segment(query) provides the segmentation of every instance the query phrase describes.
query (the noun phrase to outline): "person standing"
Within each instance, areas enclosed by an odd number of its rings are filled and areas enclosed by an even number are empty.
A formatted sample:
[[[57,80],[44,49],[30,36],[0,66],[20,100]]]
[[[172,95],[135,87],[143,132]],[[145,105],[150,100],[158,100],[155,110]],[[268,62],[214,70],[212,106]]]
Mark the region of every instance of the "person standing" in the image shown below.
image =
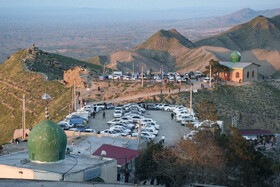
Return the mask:
[[[161,138],[162,143],[164,143],[165,139],[165,136],[163,134]]]
[[[106,119],[106,114],[104,110],[103,113],[103,119]]]
[[[171,116],[172,121],[174,117],[174,113],[172,111]]]

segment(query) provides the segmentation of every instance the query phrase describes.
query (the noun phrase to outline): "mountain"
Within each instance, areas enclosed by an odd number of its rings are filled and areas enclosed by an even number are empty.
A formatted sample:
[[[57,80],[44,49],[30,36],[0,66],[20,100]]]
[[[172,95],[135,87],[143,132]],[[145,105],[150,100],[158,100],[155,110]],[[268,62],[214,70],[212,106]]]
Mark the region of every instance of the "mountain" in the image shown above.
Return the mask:
[[[274,16],[276,17],[269,18],[262,16],[258,16],[250,21],[246,23],[236,26],[231,29],[216,36],[200,40],[195,42],[195,45],[200,46],[214,46],[228,48],[228,49],[244,51],[245,50],[258,49],[256,48],[271,50],[280,50],[280,43],[279,16]]]
[[[209,62],[210,58],[216,58],[208,52],[202,49],[194,49],[195,45],[189,40],[183,36],[177,31],[175,29],[167,30],[160,30],[147,40],[143,43],[130,50],[126,51],[121,51],[114,53],[110,55],[110,63],[107,67],[121,70],[125,72],[134,70],[140,73],[142,64],[145,70],[150,70],[159,72],[162,64],[164,71],[170,71],[188,69],[195,65],[195,67],[200,60],[205,60]]]
[[[205,66],[209,65],[209,61],[212,59],[222,61],[229,61],[230,54],[232,53],[228,46],[222,47],[211,46],[207,43],[210,46],[203,46],[197,47],[189,40],[183,36],[174,29],[170,30],[161,30],[156,33],[145,42],[129,50],[116,52],[111,54],[106,58],[102,58],[97,56],[92,59],[98,61],[98,64],[107,64],[107,67],[125,72],[141,72],[141,68],[143,64],[144,71],[151,70],[154,72],[159,72],[162,64],[164,72],[171,71],[179,71],[183,72],[199,70],[204,72]],[[279,51],[260,49],[249,50],[241,51],[242,57],[241,61],[246,62],[252,62],[260,65],[260,74],[270,76],[275,74],[280,71],[280,67],[279,62],[280,58]],[[273,30],[279,26],[277,25],[279,17],[278,16],[270,19],[262,17],[257,17],[249,23],[245,24],[246,28],[250,26],[249,30],[257,29],[261,30],[272,27]],[[245,36],[250,37],[254,44],[258,44],[259,40],[251,36],[247,35]],[[241,40],[237,38],[230,42],[235,44],[233,48],[237,46],[234,42]],[[245,25],[241,25],[235,28],[237,30]],[[273,42],[267,43],[272,46]],[[242,42],[246,41],[244,38]]]
[[[262,10],[256,11],[249,8],[246,8],[239,10],[230,14],[224,15],[225,16],[220,16],[213,18],[210,19],[206,21],[201,22],[200,24],[204,26],[209,28],[224,27],[229,26],[233,26],[247,22],[256,17],[260,15],[267,17],[270,17],[275,16],[280,14],[280,8],[267,10]]]
[[[4,63],[0,65],[0,126],[2,133],[0,137],[0,145],[11,140],[13,135],[14,130],[22,127],[22,111],[23,95],[25,95],[26,102],[26,128],[32,127],[44,119],[45,101],[41,99],[46,90],[51,97],[51,98],[48,102],[50,116],[50,120],[57,122],[62,119],[68,114],[71,107],[72,90],[65,87],[62,81],[52,80],[50,79],[60,77],[62,76],[64,70],[70,69],[74,66],[86,64],[89,67],[101,67],[89,63],[80,61],[59,55],[44,52],[35,47],[23,49],[11,55]],[[46,80],[46,75],[49,78]]]
[[[93,64],[95,64],[101,66],[107,63],[108,59],[106,56],[96,56],[87,61]]]

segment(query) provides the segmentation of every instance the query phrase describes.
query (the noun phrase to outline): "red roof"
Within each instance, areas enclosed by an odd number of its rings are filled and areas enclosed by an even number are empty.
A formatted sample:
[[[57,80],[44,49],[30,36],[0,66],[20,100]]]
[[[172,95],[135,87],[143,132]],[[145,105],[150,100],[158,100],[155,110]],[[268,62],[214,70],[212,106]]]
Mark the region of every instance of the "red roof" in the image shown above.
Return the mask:
[[[107,144],[104,144],[98,148],[93,154],[93,155],[100,156],[102,150],[106,151],[106,156],[104,157],[113,158],[117,160],[117,165],[121,165],[121,166],[125,164],[134,158],[138,156],[139,152],[135,150],[125,148],[121,147],[119,147]]]
[[[273,135],[273,133],[271,131],[258,129],[241,129],[240,131],[241,135]]]

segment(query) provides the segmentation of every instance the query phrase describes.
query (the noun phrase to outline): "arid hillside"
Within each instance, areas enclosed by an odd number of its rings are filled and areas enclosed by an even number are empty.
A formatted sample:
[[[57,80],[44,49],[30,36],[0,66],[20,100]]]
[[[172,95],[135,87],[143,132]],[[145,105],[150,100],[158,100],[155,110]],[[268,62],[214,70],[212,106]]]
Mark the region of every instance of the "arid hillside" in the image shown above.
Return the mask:
[[[193,94],[193,108],[204,100],[209,100],[214,103],[219,119],[224,121],[226,126],[230,124],[233,116],[237,116],[238,124],[238,128],[243,129],[252,129],[257,128],[270,130],[274,132],[280,132],[280,121],[279,117],[280,103],[280,87],[279,81],[273,81],[269,82],[262,82],[250,83],[240,86],[219,85],[212,89],[206,89],[198,90],[198,92]],[[136,102],[140,102],[142,101],[147,102],[164,103],[182,105],[189,107],[189,93],[184,92],[170,95],[160,95],[142,98],[133,101]]]

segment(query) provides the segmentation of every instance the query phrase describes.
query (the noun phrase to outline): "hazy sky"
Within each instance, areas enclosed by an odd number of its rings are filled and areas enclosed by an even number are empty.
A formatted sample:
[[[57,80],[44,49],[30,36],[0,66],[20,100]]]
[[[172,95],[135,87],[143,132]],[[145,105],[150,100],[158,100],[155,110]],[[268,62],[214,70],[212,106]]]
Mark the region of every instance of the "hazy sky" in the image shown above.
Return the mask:
[[[220,8],[220,7],[236,9],[243,8],[261,9],[280,8],[280,0],[232,0],[234,1],[226,0],[0,0],[0,7],[47,7],[83,7],[96,8],[119,9],[170,9],[177,8],[200,7],[209,8],[211,7]]]

